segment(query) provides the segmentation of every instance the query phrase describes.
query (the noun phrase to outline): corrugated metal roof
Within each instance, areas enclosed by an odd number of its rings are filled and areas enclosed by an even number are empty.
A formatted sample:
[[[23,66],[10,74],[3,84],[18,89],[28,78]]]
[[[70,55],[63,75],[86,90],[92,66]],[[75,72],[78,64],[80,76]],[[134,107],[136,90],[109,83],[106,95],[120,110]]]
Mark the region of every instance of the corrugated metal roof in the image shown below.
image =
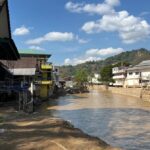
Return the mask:
[[[19,68],[15,69],[9,69],[12,74],[18,76],[16,75],[21,76],[31,76],[35,75],[36,69],[37,68]]]
[[[142,67],[138,67],[128,68],[127,71],[140,70],[145,69],[149,69],[150,71],[150,66],[144,66]]]
[[[137,65],[131,68],[128,68],[127,71],[139,70],[144,69],[150,69],[150,60],[145,60],[147,61],[143,61]]]
[[[139,64],[135,66],[150,66],[150,60],[144,60],[146,61],[143,61]]]
[[[22,58],[16,61],[1,61],[2,63],[10,69],[15,68],[36,68],[36,62],[37,64],[36,58],[28,57],[20,57]]]
[[[7,1],[5,0],[0,0],[0,6],[3,5],[4,1]]]
[[[44,51],[37,50],[33,50],[29,49],[30,50],[19,50],[19,53],[22,55],[23,54],[36,55],[45,55],[50,57],[52,55]]]
[[[8,1],[6,0],[0,0],[0,49],[1,51],[0,55],[0,59],[7,60],[17,60],[20,56],[18,52],[17,48],[13,40],[12,39],[11,34],[10,21],[9,16]]]

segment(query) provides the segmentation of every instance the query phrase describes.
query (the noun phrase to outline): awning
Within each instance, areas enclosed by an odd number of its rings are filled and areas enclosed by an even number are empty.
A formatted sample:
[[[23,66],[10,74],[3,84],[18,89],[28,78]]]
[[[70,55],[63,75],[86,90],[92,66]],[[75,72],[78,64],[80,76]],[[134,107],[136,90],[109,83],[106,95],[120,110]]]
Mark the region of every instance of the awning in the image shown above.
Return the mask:
[[[11,72],[8,70],[8,68],[1,63],[0,64],[0,81],[3,81],[7,78],[11,78],[12,76]]]
[[[18,68],[16,69],[9,69],[11,73],[15,76],[34,76],[36,71],[36,68]]]
[[[16,47],[12,39],[4,38],[0,38],[0,59],[3,60],[16,60],[20,58],[20,56]]]

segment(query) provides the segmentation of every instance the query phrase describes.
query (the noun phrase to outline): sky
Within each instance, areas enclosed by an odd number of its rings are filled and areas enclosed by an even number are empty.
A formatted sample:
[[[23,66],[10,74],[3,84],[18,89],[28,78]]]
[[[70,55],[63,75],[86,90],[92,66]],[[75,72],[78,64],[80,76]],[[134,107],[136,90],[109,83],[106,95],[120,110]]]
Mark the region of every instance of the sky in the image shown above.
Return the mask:
[[[9,4],[11,25],[11,29],[13,38],[19,50],[26,50],[31,49],[37,51],[41,51],[52,54],[51,61],[56,65],[74,65],[88,61],[101,60],[114,55],[118,54],[122,52],[140,48],[150,49],[150,0],[71,0],[73,1],[65,0],[9,0]]]

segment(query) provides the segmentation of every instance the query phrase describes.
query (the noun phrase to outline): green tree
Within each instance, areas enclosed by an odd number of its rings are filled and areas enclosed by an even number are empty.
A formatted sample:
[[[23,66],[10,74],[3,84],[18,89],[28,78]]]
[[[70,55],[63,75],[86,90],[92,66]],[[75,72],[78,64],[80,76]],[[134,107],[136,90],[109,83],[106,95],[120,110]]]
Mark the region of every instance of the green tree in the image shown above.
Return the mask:
[[[119,67],[123,66],[127,67],[131,65],[130,63],[123,61],[124,62],[119,62],[112,66],[115,67]]]
[[[81,70],[77,70],[75,74],[75,81],[76,81],[78,86],[82,87],[86,86],[86,84],[88,80],[88,74],[86,70],[84,69],[79,69]]]
[[[103,67],[100,71],[101,81],[103,81],[103,82],[108,84],[109,82],[113,82],[112,75],[112,70],[113,66],[111,65],[110,65]]]

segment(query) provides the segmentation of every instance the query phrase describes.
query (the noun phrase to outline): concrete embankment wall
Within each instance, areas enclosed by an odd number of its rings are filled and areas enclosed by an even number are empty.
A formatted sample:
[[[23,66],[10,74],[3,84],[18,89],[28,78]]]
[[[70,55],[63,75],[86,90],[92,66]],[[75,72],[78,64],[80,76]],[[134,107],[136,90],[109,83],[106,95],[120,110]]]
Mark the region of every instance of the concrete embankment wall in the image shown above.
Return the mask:
[[[113,87],[109,87],[109,91],[113,93],[125,95],[136,97],[141,98],[141,93],[142,89],[140,88],[121,88]]]
[[[129,88],[113,87],[107,87],[103,85],[92,85],[94,86],[89,86],[89,89],[92,90],[106,91],[106,90],[112,93],[124,95],[129,96],[138,97],[136,98],[141,98],[142,100],[149,101],[150,103],[150,89],[148,90],[140,88]]]
[[[107,87],[103,85],[92,85],[94,86],[90,86],[89,89],[92,90],[96,90],[105,91],[107,90],[112,93],[124,95],[131,96],[139,98],[144,98],[142,99],[146,100],[150,101],[150,91],[144,92],[143,92],[142,88],[129,88],[113,87]]]

